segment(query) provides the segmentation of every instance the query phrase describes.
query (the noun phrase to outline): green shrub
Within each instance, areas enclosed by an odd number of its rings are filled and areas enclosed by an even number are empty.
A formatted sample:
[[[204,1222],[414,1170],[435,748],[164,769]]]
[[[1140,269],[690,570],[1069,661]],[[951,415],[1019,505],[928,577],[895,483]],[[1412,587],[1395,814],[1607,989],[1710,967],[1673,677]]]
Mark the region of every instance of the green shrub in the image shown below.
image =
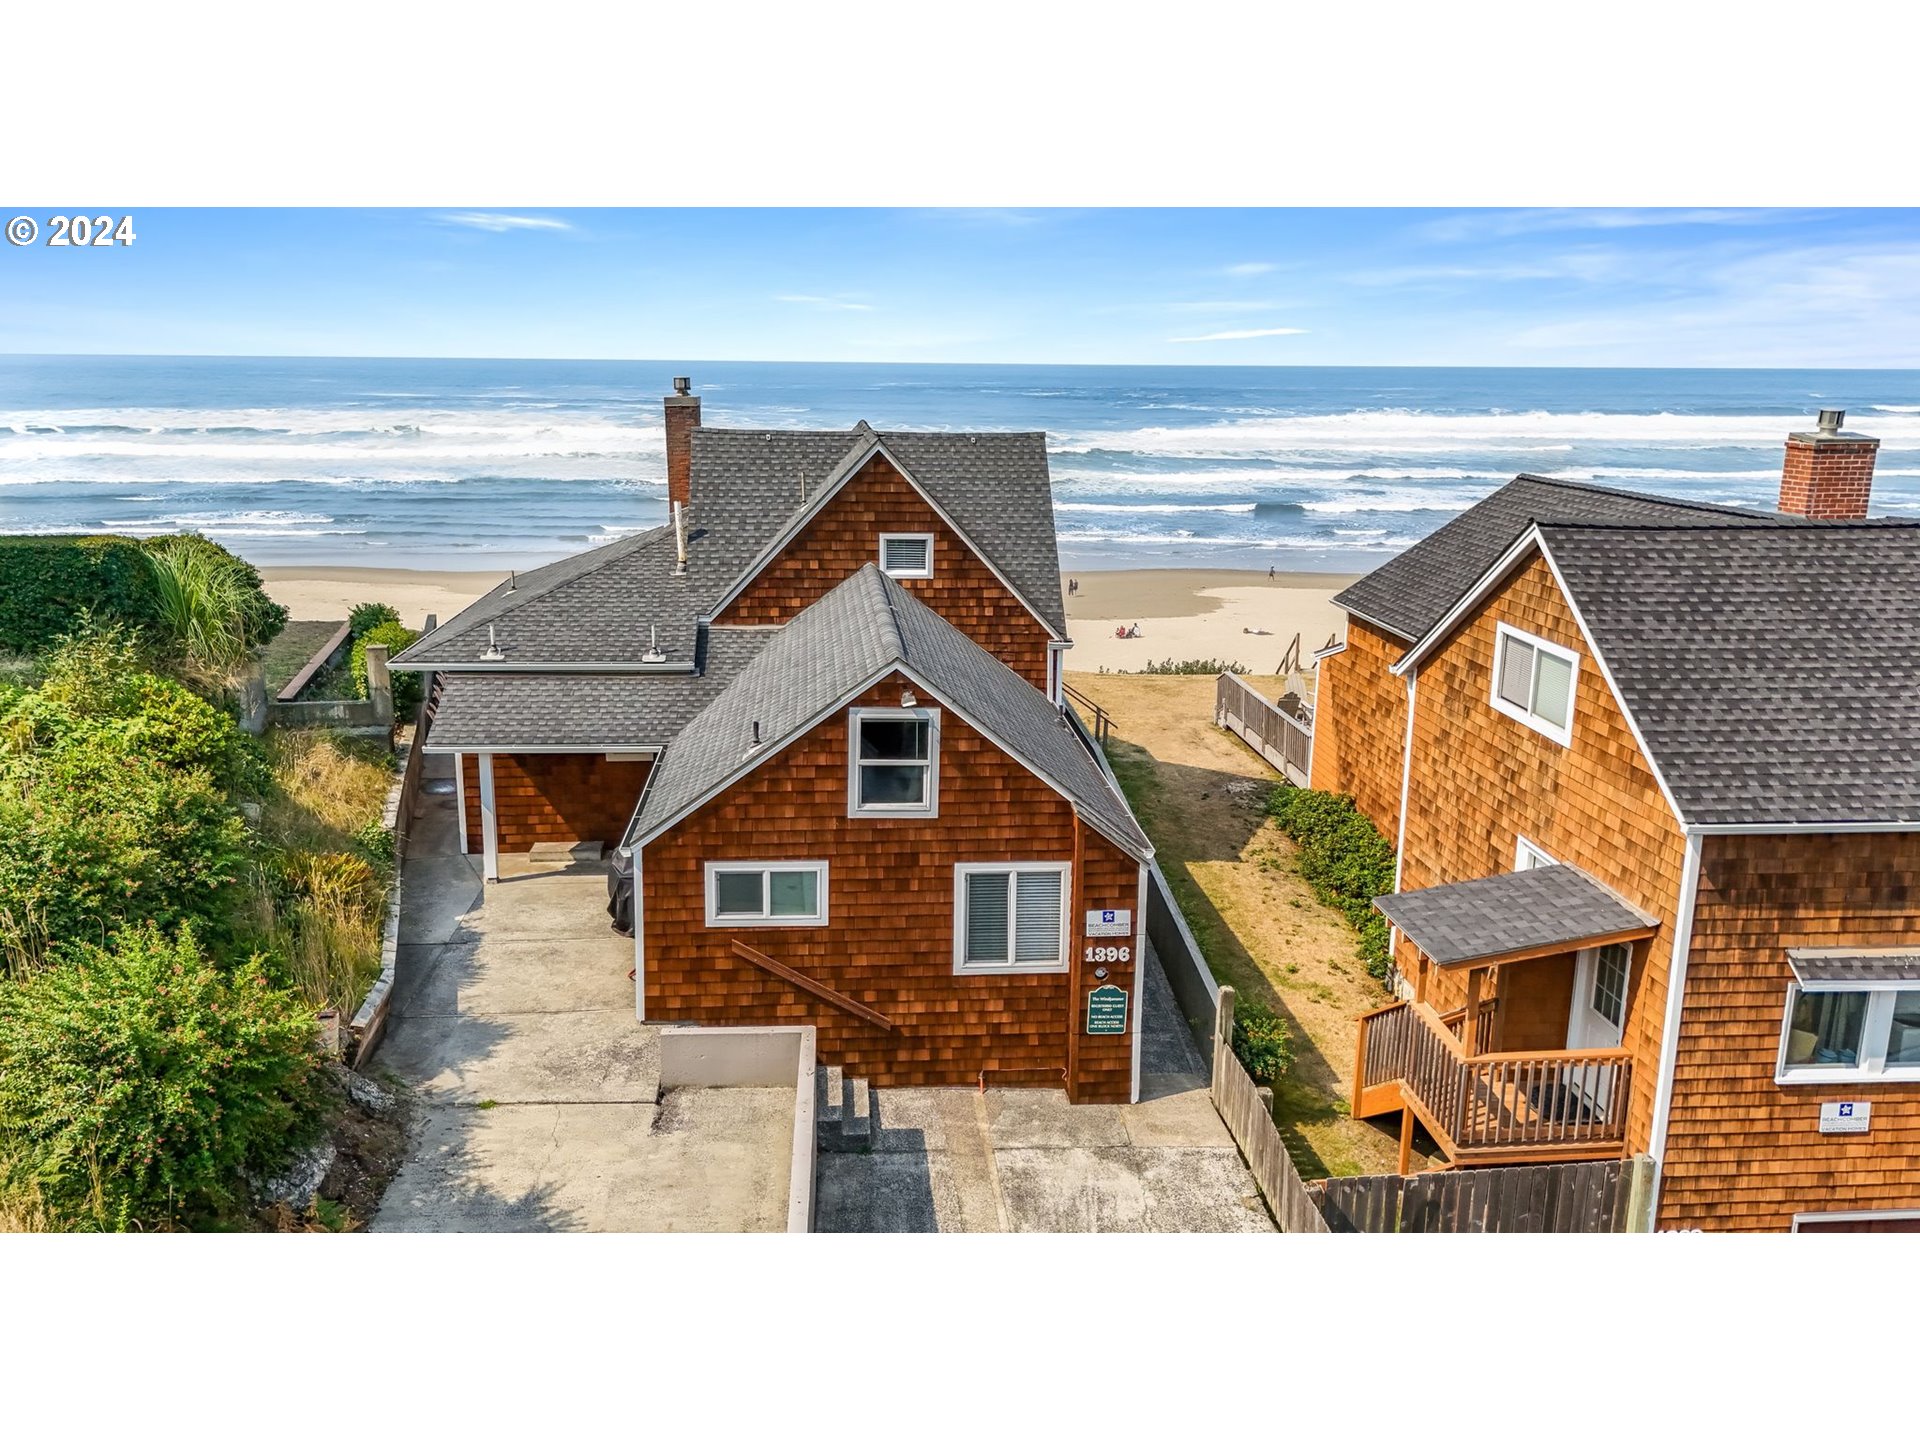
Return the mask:
[[[122,625],[137,635],[168,642],[175,633],[167,623],[153,556],[193,556],[195,566],[215,576],[229,597],[247,646],[264,645],[284,626],[288,612],[265,595],[257,569],[217,544],[199,535],[155,537],[144,542],[116,536],[0,536],[0,651],[36,655],[91,619]]]
[[[272,987],[256,960],[223,974],[205,959],[190,929],[171,940],[153,927],[117,931],[105,947],[89,947],[70,962],[0,987],[0,1143],[30,1175],[50,1213],[67,1226],[109,1229],[174,1226],[232,1210],[245,1202],[245,1176],[272,1174],[310,1133],[320,1112],[314,1018],[293,993]]]
[[[401,624],[401,619],[395,607],[383,602],[366,602],[353,607],[350,612],[348,622],[351,637],[356,639],[382,624]]]
[[[1250,1077],[1258,1084],[1271,1085],[1277,1083],[1291,1063],[1290,1030],[1284,1021],[1267,1006],[1256,1000],[1236,997],[1231,1044],[1233,1052]]]
[[[73,746],[100,748],[116,753],[146,756],[176,771],[203,767],[221,788],[247,794],[259,793],[267,781],[261,742],[239,730],[231,717],[182,684],[147,670],[138,645],[124,628],[89,628],[58,642],[41,664],[39,686],[9,693],[0,688],[0,755]]]
[[[1249,668],[1240,662],[1221,659],[1190,659],[1177,661],[1169,658],[1161,661],[1149,661],[1141,673],[1151,675],[1216,675],[1220,673],[1241,674],[1250,673]]]
[[[231,573],[211,562],[203,551],[184,545],[149,551],[146,557],[154,575],[160,610],[159,628],[172,651],[196,665],[211,670],[227,670],[238,664],[248,652],[248,638],[240,596]]]
[[[1376,897],[1393,891],[1395,858],[1391,844],[1355,806],[1351,796],[1283,785],[1273,789],[1269,813],[1298,846],[1300,872],[1320,900],[1340,910],[1357,934],[1359,955],[1369,974],[1384,981],[1390,964],[1388,924],[1371,903]]]
[[[123,622],[139,630],[156,624],[160,615],[153,577],[139,542],[120,536],[0,536],[0,650],[26,654],[38,653],[81,625],[89,615]]]
[[[248,647],[261,647],[271,642],[285,628],[290,612],[267,595],[256,567],[217,543],[195,533],[150,538],[143,543],[150,554],[193,557],[215,577],[214,582],[229,594],[237,614],[238,625]]]
[[[366,648],[370,645],[386,645],[390,657],[397,655],[418,638],[418,633],[394,621],[378,624],[354,640],[350,658],[350,666],[357,696],[363,700],[369,697],[365,657]],[[400,671],[390,673],[396,714],[405,714],[420,703],[423,695],[422,676],[417,672]]]

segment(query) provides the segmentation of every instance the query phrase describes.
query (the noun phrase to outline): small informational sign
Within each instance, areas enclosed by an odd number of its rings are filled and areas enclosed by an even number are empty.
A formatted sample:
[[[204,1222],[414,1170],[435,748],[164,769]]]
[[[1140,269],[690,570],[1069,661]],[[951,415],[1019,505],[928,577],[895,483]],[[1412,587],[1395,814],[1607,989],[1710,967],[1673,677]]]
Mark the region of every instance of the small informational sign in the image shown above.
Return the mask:
[[[1090,937],[1130,936],[1132,932],[1132,912],[1128,909],[1108,909],[1104,910],[1090,910],[1086,912],[1085,934]]]
[[[1870,1130],[1871,1102],[1857,1101],[1824,1102],[1821,1107],[1819,1131],[1824,1134],[1846,1134],[1865,1133]]]
[[[1128,998],[1126,992],[1117,986],[1104,985],[1088,993],[1086,1033],[1090,1035],[1114,1035],[1126,1033]]]

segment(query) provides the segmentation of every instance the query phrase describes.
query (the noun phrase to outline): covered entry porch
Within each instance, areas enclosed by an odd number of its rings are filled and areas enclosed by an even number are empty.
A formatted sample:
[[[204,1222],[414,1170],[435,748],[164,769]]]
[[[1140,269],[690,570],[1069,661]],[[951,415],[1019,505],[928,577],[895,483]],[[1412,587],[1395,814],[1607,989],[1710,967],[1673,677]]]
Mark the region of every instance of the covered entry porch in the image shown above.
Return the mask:
[[[1374,902],[1417,950],[1412,997],[1362,1017],[1353,1108],[1356,1118],[1402,1113],[1401,1169],[1407,1169],[1415,1119],[1435,1138],[1448,1162],[1458,1166],[1615,1158],[1625,1153],[1633,1058],[1622,1042],[1636,954],[1656,931],[1658,922],[1573,866],[1549,866],[1384,897]]]

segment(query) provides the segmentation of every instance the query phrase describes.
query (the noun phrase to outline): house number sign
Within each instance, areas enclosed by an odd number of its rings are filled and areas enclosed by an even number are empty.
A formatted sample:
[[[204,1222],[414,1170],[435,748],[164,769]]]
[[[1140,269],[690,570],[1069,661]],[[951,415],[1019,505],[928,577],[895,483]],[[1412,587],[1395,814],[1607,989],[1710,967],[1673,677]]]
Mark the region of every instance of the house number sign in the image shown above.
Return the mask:
[[[1090,945],[1085,948],[1085,963],[1092,965],[1099,965],[1129,963],[1132,957],[1130,945]]]

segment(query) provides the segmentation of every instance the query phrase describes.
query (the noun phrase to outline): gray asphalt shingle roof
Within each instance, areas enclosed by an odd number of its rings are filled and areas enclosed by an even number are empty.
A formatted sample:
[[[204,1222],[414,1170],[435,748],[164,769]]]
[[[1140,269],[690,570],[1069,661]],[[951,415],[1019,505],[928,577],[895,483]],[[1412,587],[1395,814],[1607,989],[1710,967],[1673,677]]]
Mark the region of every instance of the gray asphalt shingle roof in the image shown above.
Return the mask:
[[[1904,522],[1803,522],[1790,527],[1623,527],[1543,526],[1540,533],[1685,821],[1696,824],[1882,823],[1920,821],[1920,525]]]
[[[446,672],[427,747],[434,750],[550,748],[605,749],[666,744],[722,691],[771,638],[771,630],[722,627],[705,631],[699,674],[498,673]]]
[[[1781,527],[1803,523],[1795,517],[1634,493],[1586,484],[1522,474],[1436,531],[1337,594],[1334,603],[1411,641],[1422,639],[1498,558],[1535,523],[1568,522],[1578,523]]]
[[[1152,849],[1127,808],[1048,698],[869,563],[778,631],[726,690],[686,726],[659,762],[627,838],[656,833],[696,807],[786,740],[820,722],[895,666],[906,666],[942,701],[1068,795],[1087,821],[1139,856]],[[760,745],[753,745],[754,722],[759,724]]]
[[[709,599],[716,599],[853,457],[876,437],[1030,606],[1064,637],[1066,631],[1045,439],[1041,432],[922,432],[855,430],[840,432],[741,431],[701,428],[692,435],[692,518],[701,534],[696,563],[718,587]]]
[[[695,644],[697,624],[824,486],[877,437],[1033,609],[1061,635],[1066,635],[1044,434],[1020,432],[739,431],[702,428],[692,432],[692,503],[686,515],[689,562],[685,575],[675,575],[677,550],[671,525],[649,530],[517,576],[393,659],[395,664],[428,668],[476,664],[485,648],[490,622],[506,664],[639,664],[655,627],[668,660],[684,662]]]
[[[1576,867],[1562,863],[1378,897],[1373,904],[1437,964],[1444,966],[1489,962],[1507,955],[1578,948],[1604,937],[1650,928],[1658,922]]]
[[[1909,983],[1920,979],[1920,947],[1888,949],[1844,949],[1788,948],[1787,956],[1795,977],[1804,985],[1847,985],[1864,986],[1880,984]]]

